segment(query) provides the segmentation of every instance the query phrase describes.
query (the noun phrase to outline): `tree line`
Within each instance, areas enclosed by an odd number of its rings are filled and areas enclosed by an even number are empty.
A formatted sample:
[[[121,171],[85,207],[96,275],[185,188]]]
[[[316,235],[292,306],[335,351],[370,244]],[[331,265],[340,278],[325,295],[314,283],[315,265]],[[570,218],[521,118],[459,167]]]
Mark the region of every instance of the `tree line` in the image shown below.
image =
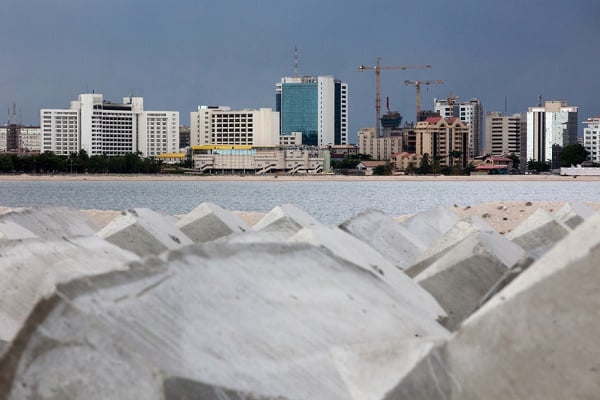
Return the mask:
[[[140,173],[145,174],[160,173],[162,162],[153,158],[143,158],[140,152],[127,154],[120,156],[94,155],[90,157],[84,149],[67,156],[58,155],[50,151],[39,154],[0,154],[0,173],[74,173],[100,173],[121,174]]]

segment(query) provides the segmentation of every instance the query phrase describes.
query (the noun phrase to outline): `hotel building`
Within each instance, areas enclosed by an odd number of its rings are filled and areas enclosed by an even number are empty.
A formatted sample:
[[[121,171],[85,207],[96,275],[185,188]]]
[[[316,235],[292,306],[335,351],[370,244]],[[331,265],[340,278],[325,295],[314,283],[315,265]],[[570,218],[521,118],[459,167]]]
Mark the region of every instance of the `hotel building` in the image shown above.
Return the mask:
[[[143,97],[124,97],[122,103],[114,103],[104,100],[102,94],[80,94],[77,101],[72,101],[70,109],[40,109],[40,120],[42,141],[41,151],[52,151],[59,155],[69,155],[84,149],[90,156],[97,155],[117,156],[139,151],[144,157],[156,156],[163,153],[173,153],[179,151],[179,112],[169,111],[143,111]]]

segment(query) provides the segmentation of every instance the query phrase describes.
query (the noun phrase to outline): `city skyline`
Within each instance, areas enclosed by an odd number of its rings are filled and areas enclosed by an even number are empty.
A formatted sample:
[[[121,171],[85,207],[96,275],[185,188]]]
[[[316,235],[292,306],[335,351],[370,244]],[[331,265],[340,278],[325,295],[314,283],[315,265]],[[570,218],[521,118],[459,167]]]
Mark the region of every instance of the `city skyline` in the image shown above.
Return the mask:
[[[173,4],[155,1],[85,3],[68,0],[55,4],[38,1],[8,0],[4,6],[7,17],[0,28],[0,41],[3,51],[0,81],[0,104],[7,112],[15,102],[21,123],[39,125],[39,110],[43,108],[65,108],[76,94],[95,92],[114,102],[125,95],[143,96],[150,109],[178,110],[181,114],[181,122],[189,126],[189,115],[200,104],[227,105],[237,109],[265,107],[275,109],[274,83],[295,73],[294,47],[298,48],[298,75],[330,75],[349,84],[349,140],[354,144],[359,128],[374,126],[375,78],[373,71],[358,72],[358,65],[375,65],[379,56],[383,65],[431,65],[432,69],[386,70],[381,73],[382,110],[388,96],[392,110],[401,111],[404,121],[415,121],[415,89],[404,85],[405,80],[443,79],[444,84],[421,88],[423,109],[433,109],[433,97],[446,98],[452,93],[463,101],[479,98],[485,112],[496,111],[508,113],[524,112],[538,103],[538,95],[545,100],[563,100],[579,108],[579,136],[586,119],[600,115],[595,94],[600,88],[596,70],[599,56],[593,47],[600,32],[596,20],[600,13],[600,3],[593,0],[530,2],[523,3],[512,0],[488,3],[463,0],[450,3],[432,0],[409,4],[382,0],[367,2],[333,0],[324,4],[311,0],[300,3],[265,1],[259,6],[239,1],[204,3],[181,1]],[[8,119],[8,113],[0,117],[2,124]]]

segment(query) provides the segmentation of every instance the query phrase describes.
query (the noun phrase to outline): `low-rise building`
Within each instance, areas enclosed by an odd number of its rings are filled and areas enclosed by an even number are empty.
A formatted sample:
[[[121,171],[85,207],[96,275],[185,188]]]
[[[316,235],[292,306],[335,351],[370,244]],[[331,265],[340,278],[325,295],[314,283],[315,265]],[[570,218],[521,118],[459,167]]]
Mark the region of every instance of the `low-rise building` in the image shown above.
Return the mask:
[[[358,150],[360,154],[369,155],[374,160],[390,160],[392,154],[402,151],[402,142],[403,144],[402,136],[387,136],[377,137],[374,128],[361,128],[358,133]]]
[[[314,174],[330,171],[330,158],[328,150],[313,148],[297,148],[299,149],[264,146],[265,147],[220,145],[191,146],[193,168],[199,172],[206,173],[241,174],[254,174],[259,175],[268,173],[307,174]]]
[[[28,126],[17,124],[6,125],[0,126],[0,151],[35,152],[39,152],[41,147],[41,132],[39,126]]]
[[[391,159],[391,163],[396,170],[406,171],[412,168],[417,168],[421,165],[422,155],[414,153],[403,152],[399,152],[394,154]]]

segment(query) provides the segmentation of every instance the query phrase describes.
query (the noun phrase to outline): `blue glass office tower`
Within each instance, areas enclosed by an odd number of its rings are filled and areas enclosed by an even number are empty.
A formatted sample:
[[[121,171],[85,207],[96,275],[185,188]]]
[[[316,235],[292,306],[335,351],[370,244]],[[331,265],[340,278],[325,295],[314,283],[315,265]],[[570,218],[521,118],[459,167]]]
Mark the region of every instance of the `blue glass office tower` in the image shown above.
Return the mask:
[[[280,131],[283,136],[297,132],[302,132],[302,145],[322,146],[348,144],[348,85],[329,76],[321,76],[319,77],[284,77],[276,87],[276,109],[280,114]]]

